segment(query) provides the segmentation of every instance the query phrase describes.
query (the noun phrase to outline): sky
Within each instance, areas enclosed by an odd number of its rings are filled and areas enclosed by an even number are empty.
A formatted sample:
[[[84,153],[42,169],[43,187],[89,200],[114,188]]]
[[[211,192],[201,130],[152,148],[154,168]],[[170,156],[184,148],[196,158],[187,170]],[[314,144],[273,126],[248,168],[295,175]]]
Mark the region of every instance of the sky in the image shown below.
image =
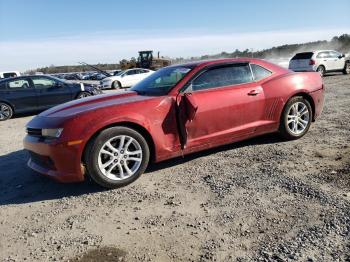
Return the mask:
[[[0,0],[0,71],[11,70],[18,70],[22,71],[43,66],[58,65],[73,65],[80,61],[91,63],[115,63],[124,58],[136,57],[139,50],[149,50],[160,51],[161,55],[172,57],[188,57],[225,52],[232,52],[236,49],[250,49],[259,50],[278,45],[330,39],[334,36],[350,32],[350,0],[335,0],[331,1],[313,0],[249,0],[179,0],[171,1],[161,0],[133,1],[117,0]]]

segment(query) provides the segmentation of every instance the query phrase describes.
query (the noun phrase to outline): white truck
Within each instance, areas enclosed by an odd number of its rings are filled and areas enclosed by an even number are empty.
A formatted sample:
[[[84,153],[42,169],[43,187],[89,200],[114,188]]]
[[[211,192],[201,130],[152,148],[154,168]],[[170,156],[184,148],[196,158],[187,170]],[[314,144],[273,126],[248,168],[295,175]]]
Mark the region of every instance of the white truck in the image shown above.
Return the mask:
[[[18,71],[3,71],[5,72],[0,72],[0,79],[12,77],[17,77],[21,75]]]

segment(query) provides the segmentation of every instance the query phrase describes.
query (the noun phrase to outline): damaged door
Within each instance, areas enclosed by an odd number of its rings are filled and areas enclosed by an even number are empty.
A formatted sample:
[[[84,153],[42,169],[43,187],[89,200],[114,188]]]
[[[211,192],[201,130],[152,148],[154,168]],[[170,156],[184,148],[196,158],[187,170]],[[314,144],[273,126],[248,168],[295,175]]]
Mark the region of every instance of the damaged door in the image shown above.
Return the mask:
[[[176,109],[177,123],[179,134],[179,138],[181,146],[181,149],[184,149],[187,143],[188,133],[186,126],[187,121],[188,122],[192,122],[195,117],[198,107],[191,93],[186,93],[182,94],[179,94],[177,97]]]
[[[217,66],[206,70],[193,79],[184,92],[177,95],[177,122],[181,148],[191,150],[197,148],[206,148],[225,143],[236,138],[248,135],[254,132],[256,124],[261,120],[264,107],[264,93],[262,87],[254,81],[249,65],[245,63]]]

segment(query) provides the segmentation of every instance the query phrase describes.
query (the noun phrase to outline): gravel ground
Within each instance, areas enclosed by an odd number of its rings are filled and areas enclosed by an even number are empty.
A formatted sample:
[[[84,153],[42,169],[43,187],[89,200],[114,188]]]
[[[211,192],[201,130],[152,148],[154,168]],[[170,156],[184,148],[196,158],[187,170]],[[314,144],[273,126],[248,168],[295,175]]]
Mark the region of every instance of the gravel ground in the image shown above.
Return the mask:
[[[124,188],[106,191],[89,182],[78,184],[59,184],[37,174],[26,168],[27,154],[21,149],[25,125],[33,116],[20,117],[1,123],[0,152],[0,259],[6,261],[208,261],[350,261],[350,76],[335,75],[325,77],[326,91],[326,102],[322,116],[311,128],[308,134],[300,140],[285,143],[275,135],[269,135],[242,142],[154,165],[138,181]]]

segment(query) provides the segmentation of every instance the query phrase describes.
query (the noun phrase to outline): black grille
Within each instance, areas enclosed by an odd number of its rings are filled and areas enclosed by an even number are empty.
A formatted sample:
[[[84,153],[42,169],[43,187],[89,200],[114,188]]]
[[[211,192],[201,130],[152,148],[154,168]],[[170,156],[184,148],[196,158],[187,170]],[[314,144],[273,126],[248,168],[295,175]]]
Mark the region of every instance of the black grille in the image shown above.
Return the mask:
[[[27,128],[27,131],[28,135],[40,137],[42,136],[42,132],[41,129],[29,128]]]

